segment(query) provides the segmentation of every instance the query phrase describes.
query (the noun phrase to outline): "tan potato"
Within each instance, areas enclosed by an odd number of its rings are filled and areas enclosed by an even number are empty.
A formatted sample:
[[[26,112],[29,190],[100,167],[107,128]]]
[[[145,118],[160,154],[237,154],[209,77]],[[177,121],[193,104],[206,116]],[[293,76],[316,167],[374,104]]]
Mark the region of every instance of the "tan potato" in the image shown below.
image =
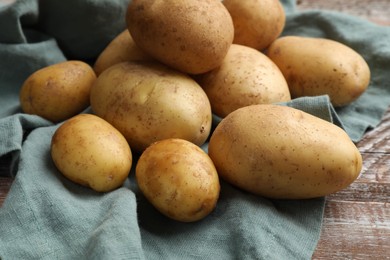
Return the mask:
[[[210,103],[203,89],[190,77],[161,64],[150,62],[125,62],[113,66],[103,72],[96,81],[91,90],[91,107],[95,113],[115,126],[126,138],[133,150],[140,152],[152,143],[156,141],[168,138],[182,138],[199,145],[203,144],[209,135],[211,127],[212,116]]]
[[[312,96],[328,94],[334,106],[344,106],[349,104],[354,101],[364,93],[368,86],[370,81],[370,70],[368,65],[361,55],[349,47],[341,43],[329,39],[302,37],[295,36],[287,36],[277,39],[269,48],[268,55],[278,66],[287,80],[292,98],[304,96]]]
[[[233,43],[244,45],[260,50],[266,49],[275,39],[279,37],[283,30],[285,25],[285,13],[282,5],[279,0],[224,0],[223,3],[231,15],[234,26],[234,39]]]
[[[22,111],[26,113],[38,115],[53,122],[59,122],[69,118],[81,112],[88,107],[90,90],[91,86],[96,79],[96,75],[90,65],[81,61],[66,61],[61,63],[56,64],[45,67],[31,74],[25,81],[22,86],[19,94]]]
[[[233,40],[234,34],[234,28],[230,14],[219,0],[204,0],[200,1],[182,0],[158,0],[154,1],[140,0],[133,0],[129,5],[126,18],[128,28],[134,40],[138,46],[157,60],[185,73],[194,74],[198,74],[206,72],[219,66],[227,52]]]
[[[207,154],[197,146],[190,142],[180,139],[166,139],[155,143],[148,147],[140,157],[136,167],[136,180],[141,191],[151,204],[163,214],[172,219],[184,222],[191,222],[199,220],[209,215],[216,206],[219,197],[220,189],[220,185],[218,175],[213,163]]]
[[[51,155],[55,165],[64,176],[72,181],[81,185],[89,187],[98,192],[105,192],[113,190],[121,186],[129,175],[132,163],[132,154],[129,146],[122,134],[111,125],[102,119],[94,115],[88,114],[79,114],[64,122],[56,131],[52,138],[51,147]]]
[[[152,60],[152,58],[140,49],[134,42],[128,30],[126,29],[111,41],[107,46],[101,53],[96,60],[93,68],[97,76],[101,74],[104,70],[111,66],[121,62],[128,61],[135,61]]]
[[[197,77],[197,81],[205,91],[209,99],[214,113],[220,117],[224,117],[233,111],[241,107],[256,104],[262,104],[289,101],[291,99],[287,82],[277,66],[264,54],[252,48],[241,45],[233,44],[220,67]]]
[[[355,145],[341,128],[326,121],[294,108],[275,105],[253,105],[236,110],[223,119],[212,134],[209,144],[209,155],[213,161],[221,178],[240,188],[255,194],[271,198],[284,199],[304,199],[324,196],[338,191],[350,185],[358,176],[362,167],[362,157]]]

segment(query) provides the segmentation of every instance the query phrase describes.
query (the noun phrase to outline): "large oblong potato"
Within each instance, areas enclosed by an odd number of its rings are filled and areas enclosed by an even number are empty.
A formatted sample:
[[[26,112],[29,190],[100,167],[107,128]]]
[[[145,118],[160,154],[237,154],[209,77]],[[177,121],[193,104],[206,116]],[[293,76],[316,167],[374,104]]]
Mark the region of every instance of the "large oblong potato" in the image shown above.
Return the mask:
[[[101,74],[104,70],[115,64],[126,61],[139,61],[152,60],[152,58],[140,49],[135,43],[130,34],[128,30],[126,29],[112,40],[100,54],[94,64],[93,68],[97,76]]]
[[[90,88],[96,79],[96,76],[91,66],[82,61],[72,60],[47,66],[35,72],[28,77],[23,84],[20,91],[20,102],[23,112],[30,114],[38,115],[53,122],[59,122],[69,118],[81,112],[88,107],[89,103]]]
[[[279,0],[253,0],[249,1],[245,0],[224,0],[223,3],[228,10],[232,17],[234,28],[234,38],[233,43],[248,46],[259,50],[263,50],[269,46],[282,32],[285,25],[285,13],[282,5]]]
[[[255,194],[271,198],[286,199],[304,199],[324,196],[340,190],[351,184],[358,176],[362,167],[362,158],[359,151],[344,130],[331,123],[294,108],[276,105],[253,105],[236,110],[223,119],[212,134],[209,144],[209,155],[213,161],[221,178],[240,188]]]
[[[291,100],[289,89],[286,80],[276,64],[265,55],[258,50],[245,46],[236,44],[232,44],[220,67],[204,74],[197,76],[196,79],[205,91],[210,101],[214,113],[220,117],[224,117],[236,109],[246,106],[256,104],[266,104],[270,103],[283,102]]]
[[[296,36],[286,36],[277,39],[271,45],[268,50],[268,55],[278,66],[287,80],[292,98],[307,96],[312,96],[328,94],[333,105],[336,106],[344,106],[349,104],[354,101],[364,93],[368,86],[370,81],[370,70],[368,65],[361,55],[351,48],[339,42],[328,39]]]
[[[199,147],[192,143],[182,139],[165,139],[152,144],[142,154],[136,166],[136,180],[141,191],[152,205],[163,214],[170,218],[184,222],[190,222],[197,221],[207,216],[216,206],[219,197],[220,187],[219,178],[217,172],[213,163],[207,154]]]
[[[141,152],[152,143],[159,140],[169,138],[181,138],[199,145],[203,144],[208,137],[211,129],[212,116],[210,103],[203,89],[189,76],[156,62],[124,62],[110,67],[99,76],[91,89],[91,108],[99,116],[103,118],[116,127],[126,138],[134,151]]]
[[[55,132],[52,138],[51,145],[51,156],[55,165],[62,174],[70,180],[81,185],[89,187],[94,190],[100,192],[105,192],[113,190],[121,186],[129,175],[132,163],[132,155],[131,150],[126,140],[121,133],[106,121],[92,114],[79,114],[64,122]]]
[[[198,74],[206,72],[219,66],[233,41],[234,33],[233,23],[229,13],[220,0],[204,0],[200,1],[182,0],[157,0],[153,1],[143,0],[132,0],[128,7],[126,19],[128,28],[134,40],[139,47],[157,60],[185,73],[194,74]]]

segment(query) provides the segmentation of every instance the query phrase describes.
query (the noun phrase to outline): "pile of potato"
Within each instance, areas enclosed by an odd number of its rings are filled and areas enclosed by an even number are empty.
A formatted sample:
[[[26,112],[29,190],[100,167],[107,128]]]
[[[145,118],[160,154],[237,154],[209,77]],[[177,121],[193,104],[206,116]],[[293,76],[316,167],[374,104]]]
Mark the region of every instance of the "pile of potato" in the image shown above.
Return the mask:
[[[350,48],[333,40],[293,36],[280,36],[285,24],[285,15],[279,0],[223,0],[204,0],[200,1],[182,0],[134,0],[129,4],[126,18],[127,28],[110,43],[97,59],[93,67],[80,61],[69,61],[44,68],[36,72],[25,81],[20,93],[21,107],[27,113],[36,114],[55,122],[64,121],[52,137],[51,154],[56,167],[70,180],[98,191],[105,192],[121,187],[132,167],[133,154],[139,155],[135,170],[138,186],[148,200],[163,214],[179,221],[189,222],[205,218],[216,206],[220,191],[219,177],[243,190],[270,198],[301,199],[325,196],[348,186],[359,176],[363,158],[344,130],[330,123],[299,110],[275,104],[303,96],[328,95],[334,106],[347,105],[357,99],[367,88],[370,78],[370,70],[363,58]],[[213,113],[223,119],[212,131]],[[89,104],[94,114],[80,114]],[[208,142],[208,154],[198,147]]]

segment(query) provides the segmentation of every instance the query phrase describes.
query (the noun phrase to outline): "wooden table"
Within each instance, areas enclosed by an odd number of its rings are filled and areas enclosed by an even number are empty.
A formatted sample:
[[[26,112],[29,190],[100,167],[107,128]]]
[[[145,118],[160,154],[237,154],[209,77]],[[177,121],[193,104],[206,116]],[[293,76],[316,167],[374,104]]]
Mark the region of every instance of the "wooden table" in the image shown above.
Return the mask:
[[[390,107],[379,126],[366,134],[357,145],[363,157],[364,164],[361,177],[346,189],[327,197],[322,233],[312,259],[390,259]],[[316,8],[340,11],[363,17],[380,24],[390,26],[390,0],[331,0],[327,1],[309,0],[297,0],[297,6],[301,10]],[[0,207],[12,183],[12,178],[0,178]]]

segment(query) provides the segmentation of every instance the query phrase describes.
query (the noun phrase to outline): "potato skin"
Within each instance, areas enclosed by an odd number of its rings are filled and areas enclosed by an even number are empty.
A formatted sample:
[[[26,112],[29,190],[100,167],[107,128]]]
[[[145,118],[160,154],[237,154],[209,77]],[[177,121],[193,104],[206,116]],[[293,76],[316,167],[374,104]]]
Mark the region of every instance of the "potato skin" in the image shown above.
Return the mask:
[[[141,191],[151,204],[164,215],[175,220],[185,222],[190,222],[197,221],[207,216],[216,206],[219,197],[220,189],[219,177],[213,163],[207,154],[197,146],[192,143],[182,139],[166,139],[154,143],[145,150],[140,157],[136,167],[136,180]]]
[[[213,161],[221,178],[246,191],[266,197],[281,199],[304,199],[324,196],[340,190],[351,184],[358,176],[362,167],[362,159],[361,154],[345,132],[341,128],[326,121],[294,108],[275,105],[253,105],[236,110],[223,119],[212,134],[209,144],[209,155]]]
[[[106,69],[111,66],[121,62],[128,61],[143,61],[152,60],[153,58],[148,55],[137,46],[131,36],[128,30],[126,29],[112,40],[100,54],[96,60],[93,68],[97,76],[98,76]]]
[[[153,57],[163,63],[183,72],[191,74],[198,74],[206,72],[219,66],[233,41],[234,33],[233,23],[230,14],[219,0],[202,0],[198,1],[184,0],[157,0],[153,1],[141,0],[133,0],[129,5],[126,18],[128,28],[134,40],[140,48]]]
[[[285,13],[282,5],[279,0],[253,0],[249,1],[239,0],[223,0],[223,3],[231,15],[234,26],[234,38],[233,43],[247,46],[259,50],[265,50],[273,41],[279,37],[282,32],[285,25]]]
[[[59,122],[69,118],[81,112],[89,106],[89,99],[90,89],[96,78],[96,76],[92,68],[85,62],[73,60],[75,61],[67,61],[51,65],[43,68],[35,72],[28,77],[23,84],[20,91],[20,102],[23,112],[30,114],[35,114],[53,122]]]
[[[266,55],[252,48],[245,46],[236,44],[232,44],[220,67],[204,74],[197,76],[196,79],[205,91],[210,101],[214,113],[220,117],[224,117],[236,109],[246,106],[256,104],[263,104],[290,101],[291,99],[289,89],[286,81],[279,69]]]
[[[132,163],[132,155],[131,150],[125,139],[121,133],[108,123],[102,119],[92,114],[79,114],[66,121],[57,129],[52,138],[51,147],[51,156],[55,165],[64,176],[72,181],[81,185],[89,187],[98,192],[105,192],[113,190],[121,186],[128,176]]]
[[[91,90],[91,106],[93,111],[116,127],[125,137],[134,151],[141,152],[153,142],[168,138],[181,138],[199,145],[203,144],[208,137],[211,129],[212,116],[210,103],[203,89],[190,77],[161,64],[154,62],[125,62],[113,66],[103,72],[96,81]]]
[[[292,36],[285,36],[274,41],[268,50],[268,55],[278,66],[287,80],[292,98],[304,96],[312,96],[328,94],[333,105],[337,107],[347,105],[356,100],[368,87],[370,80],[370,70],[368,65],[362,56],[349,47],[341,43],[329,39]]]

